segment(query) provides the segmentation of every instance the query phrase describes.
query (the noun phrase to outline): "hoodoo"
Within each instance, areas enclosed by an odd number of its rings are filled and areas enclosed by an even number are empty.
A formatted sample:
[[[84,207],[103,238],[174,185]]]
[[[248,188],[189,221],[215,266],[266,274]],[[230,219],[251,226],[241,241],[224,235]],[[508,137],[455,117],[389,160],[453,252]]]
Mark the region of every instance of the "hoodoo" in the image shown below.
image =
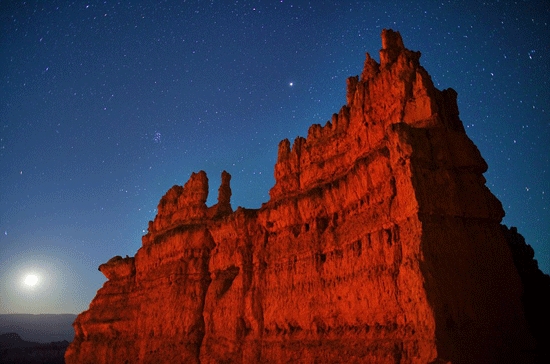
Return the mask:
[[[525,318],[522,302],[522,284],[500,223],[505,211],[486,186],[483,174],[488,166],[462,127],[454,89],[438,90],[419,61],[420,53],[407,50],[398,31],[383,30],[379,64],[367,54],[362,74],[347,80],[347,104],[325,125],[311,125],[306,138],[280,142],[275,167],[275,182],[268,201],[259,209],[231,208],[230,174],[223,172],[217,205],[207,207],[208,181],[205,172],[194,173],[184,186],[173,186],[160,201],[157,214],[134,257],[115,257],[98,268],[108,279],[86,310],[74,321],[75,337],[66,353],[66,363],[478,363],[533,362],[535,344]]]

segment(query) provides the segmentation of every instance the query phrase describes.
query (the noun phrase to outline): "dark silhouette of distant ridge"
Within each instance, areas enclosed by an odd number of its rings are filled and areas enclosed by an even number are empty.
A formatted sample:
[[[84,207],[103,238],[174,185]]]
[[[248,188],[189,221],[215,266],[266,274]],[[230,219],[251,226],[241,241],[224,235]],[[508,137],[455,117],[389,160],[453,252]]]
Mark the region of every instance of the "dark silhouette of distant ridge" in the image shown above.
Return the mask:
[[[73,314],[0,314],[0,334],[17,333],[23,340],[32,342],[43,343],[47,343],[61,341],[72,341],[74,336],[74,331],[72,325],[77,315]]]
[[[39,364],[64,364],[64,354],[69,344],[67,340],[47,343],[40,343],[25,341],[16,333],[5,333],[0,335],[0,364]]]

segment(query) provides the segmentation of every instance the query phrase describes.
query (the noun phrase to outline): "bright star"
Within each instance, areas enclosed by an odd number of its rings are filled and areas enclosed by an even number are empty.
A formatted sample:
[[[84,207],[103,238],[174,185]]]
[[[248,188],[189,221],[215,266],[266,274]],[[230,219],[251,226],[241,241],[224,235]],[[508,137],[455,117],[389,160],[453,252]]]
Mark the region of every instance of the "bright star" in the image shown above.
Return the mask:
[[[293,86],[293,82],[290,82],[289,85],[290,86],[292,87]]]

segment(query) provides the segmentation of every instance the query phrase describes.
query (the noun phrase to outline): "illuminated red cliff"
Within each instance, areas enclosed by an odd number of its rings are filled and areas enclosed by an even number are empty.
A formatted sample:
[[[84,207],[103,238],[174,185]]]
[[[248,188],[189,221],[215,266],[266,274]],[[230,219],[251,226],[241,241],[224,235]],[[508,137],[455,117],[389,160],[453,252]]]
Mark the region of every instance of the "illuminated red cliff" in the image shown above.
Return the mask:
[[[204,172],[195,173],[184,186],[173,186],[160,201],[157,215],[134,258],[115,257],[99,267],[108,279],[86,311],[79,315],[74,324],[76,335],[66,354],[66,363],[469,363],[532,362],[534,343],[525,319],[521,300],[522,285],[500,222],[504,214],[502,206],[485,185],[486,164],[460,122],[455,90],[436,90],[426,70],[419,63],[420,54],[406,49],[398,32],[384,30],[379,64],[368,55],[361,76],[347,79],[347,103],[325,126],[311,125],[306,138],[280,142],[275,170],[275,184],[270,193],[270,200],[257,210],[230,207],[230,176],[224,171],[217,204],[207,208],[208,180]]]

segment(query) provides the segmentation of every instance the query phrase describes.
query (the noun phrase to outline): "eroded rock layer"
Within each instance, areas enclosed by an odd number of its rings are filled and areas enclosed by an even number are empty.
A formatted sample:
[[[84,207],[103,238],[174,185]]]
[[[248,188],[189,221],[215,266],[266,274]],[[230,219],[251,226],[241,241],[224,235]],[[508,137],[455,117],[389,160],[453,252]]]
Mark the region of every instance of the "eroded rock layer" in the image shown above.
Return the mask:
[[[134,258],[114,258],[99,267],[108,279],[90,305],[75,321],[75,338],[65,355],[67,363],[398,363],[487,363],[532,361],[533,340],[527,328],[521,303],[522,285],[500,225],[504,213],[500,203],[485,186],[486,163],[466,133],[459,118],[455,90],[437,91],[425,69],[419,65],[420,54],[406,49],[398,32],[383,30],[379,64],[368,55],[361,76],[347,79],[347,103],[325,126],[311,125],[306,138],[280,142],[270,200],[257,210],[231,208],[230,175],[224,171],[217,204],[207,208],[208,180],[204,172],[194,173],[184,187],[174,185],[160,201],[157,215]]]

